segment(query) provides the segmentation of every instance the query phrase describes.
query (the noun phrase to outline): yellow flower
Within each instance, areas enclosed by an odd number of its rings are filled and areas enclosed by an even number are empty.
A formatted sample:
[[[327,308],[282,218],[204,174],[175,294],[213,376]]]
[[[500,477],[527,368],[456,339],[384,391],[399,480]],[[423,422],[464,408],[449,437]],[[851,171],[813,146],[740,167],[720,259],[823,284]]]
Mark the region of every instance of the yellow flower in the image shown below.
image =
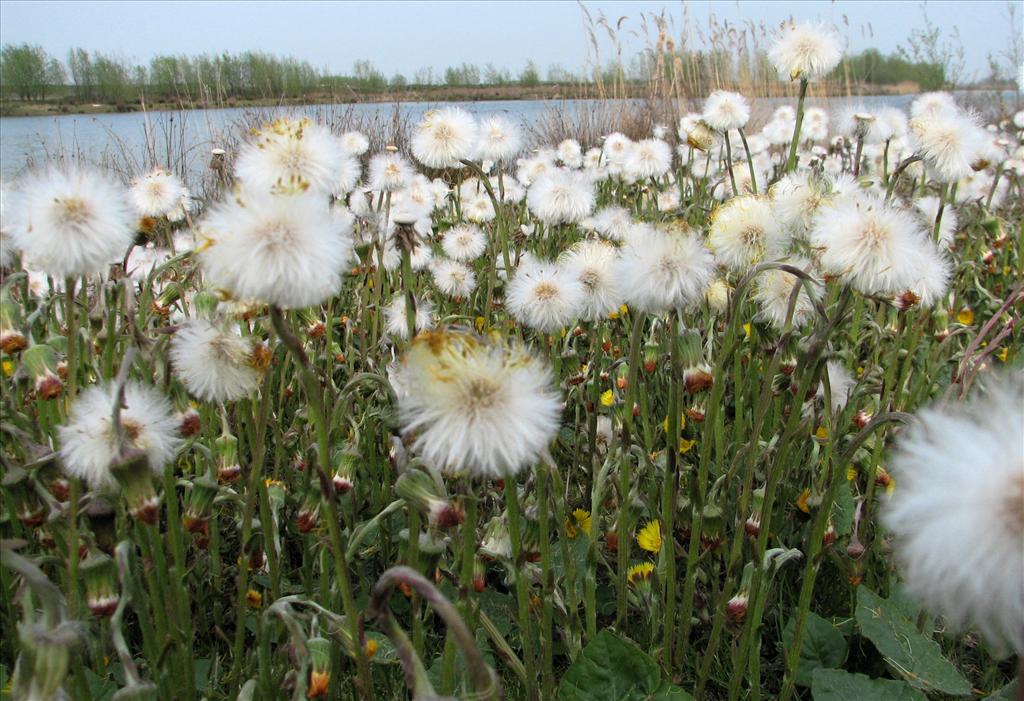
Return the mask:
[[[805,488],[796,501],[796,504],[799,509],[805,513],[810,513],[810,509],[808,505],[808,500],[810,496],[810,490]]]
[[[609,311],[608,318],[611,320],[616,320],[620,317],[618,310],[614,310],[610,312]]]
[[[662,546],[662,537],[660,521],[649,521],[635,537],[640,548],[649,552],[656,553],[660,551]]]
[[[752,331],[752,325],[749,323],[744,323],[743,328],[745,335],[745,337],[749,339],[751,335]]]
[[[588,536],[591,532],[592,524],[590,512],[583,509],[575,509],[572,513],[572,515],[580,529]]]
[[[368,639],[365,646],[365,652],[368,659],[372,659],[377,652],[379,648],[379,644],[376,640],[372,639]]]
[[[680,440],[679,445],[679,453],[684,454],[688,453],[696,444],[696,440],[689,440],[684,438]]]
[[[819,440],[827,440],[829,435],[827,427],[822,425],[817,428],[815,435]]]
[[[621,316],[625,316],[629,311],[629,307],[625,304],[621,304],[619,308],[618,312]]]
[[[639,582],[647,582],[651,577],[654,570],[654,565],[649,562],[643,562],[629,567],[627,571],[627,578],[629,583],[635,585]]]
[[[2,363],[2,371],[4,376],[9,377],[13,374],[14,370],[14,363],[10,360],[4,360]]]
[[[475,326],[477,331],[482,333],[485,327],[486,319],[482,316],[477,316],[475,319]]]
[[[686,425],[686,415],[681,413],[679,423],[679,430],[681,431],[685,429]],[[668,432],[668,418],[667,415],[662,424],[663,431]]]
[[[846,477],[847,481],[851,481],[855,479],[857,475],[857,471],[856,468],[851,466],[847,468]]]
[[[609,407],[614,403],[614,391],[610,389],[601,394],[600,401],[602,406]]]
[[[1005,363],[1008,357],[1008,347],[1005,347],[996,353],[996,357],[1002,362]],[[6,367],[5,363],[5,374],[8,374]]]
[[[579,530],[588,535],[591,533],[592,524],[590,512],[578,508],[572,511],[572,518],[566,524],[566,532],[570,538],[575,538]]]
[[[957,321],[961,324],[967,326],[973,324],[974,318],[974,313],[970,308],[966,307],[957,314]]]
[[[246,598],[248,605],[252,608],[259,608],[262,604],[262,594],[258,591],[251,589],[247,591]]]

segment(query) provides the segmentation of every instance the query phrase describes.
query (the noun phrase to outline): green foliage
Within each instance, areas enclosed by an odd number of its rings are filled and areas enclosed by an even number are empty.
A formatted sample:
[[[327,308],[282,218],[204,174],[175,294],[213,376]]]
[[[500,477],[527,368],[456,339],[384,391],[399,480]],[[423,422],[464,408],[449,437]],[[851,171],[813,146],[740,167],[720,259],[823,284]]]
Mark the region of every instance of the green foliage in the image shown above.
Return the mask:
[[[856,619],[862,634],[872,642],[893,670],[907,680],[913,687],[929,692],[939,692],[955,696],[966,696],[971,694],[971,685],[943,655],[938,643],[924,636],[906,614],[905,609],[892,600],[883,599],[866,588],[861,586],[858,591],[858,603],[856,611]]]
[[[848,77],[855,82],[863,82],[875,85],[893,85],[906,82],[916,83],[922,90],[936,90],[946,87],[947,78],[945,65],[939,62],[923,60],[912,60],[905,56],[897,55],[883,55],[876,49],[867,49],[858,54],[847,56],[833,72],[832,77],[840,80]]]
[[[662,679],[659,665],[635,645],[606,630],[600,632],[566,672],[558,688],[558,701],[689,701],[693,698],[681,689]]]
[[[540,82],[540,75],[539,70],[535,62],[530,60],[521,72],[519,78],[519,83],[524,86],[537,86]]]
[[[45,99],[49,90],[62,84],[65,78],[63,68],[60,63],[48,55],[42,47],[38,46],[6,44],[0,51],[0,90],[5,95],[12,94],[24,100]]]
[[[850,701],[854,699],[858,701],[926,701],[924,694],[901,681],[873,679],[861,674],[854,674],[838,669],[818,669],[813,673],[812,694],[814,701]]]
[[[818,668],[840,668],[845,661],[847,654],[847,641],[837,627],[822,617],[810,612],[806,622],[800,657],[800,662],[796,676],[796,683],[803,686],[811,686],[812,675]],[[783,645],[788,649],[792,643],[796,621],[791,619],[782,632]]]

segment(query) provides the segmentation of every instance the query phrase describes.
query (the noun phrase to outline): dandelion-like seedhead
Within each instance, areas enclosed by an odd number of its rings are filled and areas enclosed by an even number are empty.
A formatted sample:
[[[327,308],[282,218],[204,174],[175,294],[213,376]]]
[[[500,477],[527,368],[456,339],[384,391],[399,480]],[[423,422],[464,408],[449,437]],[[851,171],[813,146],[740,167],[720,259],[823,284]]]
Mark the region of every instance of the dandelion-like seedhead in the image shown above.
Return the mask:
[[[270,359],[270,352],[265,344],[252,338],[243,338],[237,328],[229,328],[227,324],[196,318],[179,326],[171,342],[169,354],[175,373],[191,394],[202,400],[214,402],[232,401],[248,395],[254,391]]]
[[[327,196],[345,191],[341,186],[351,181],[350,188],[356,183],[352,176],[354,158],[339,138],[332,134],[329,129],[308,119],[281,118],[263,127],[239,152],[234,174],[244,187],[256,193],[311,191]]]
[[[894,537],[893,549],[910,593],[956,626],[975,625],[991,644],[1024,654],[1024,530],[1024,376],[1018,371],[993,378],[962,405],[938,406],[922,411],[898,439],[890,467],[898,485],[882,511],[882,521]]]
[[[483,338],[461,330],[443,329],[418,335],[394,373],[394,384],[398,393],[399,415],[404,434],[414,450],[429,464],[453,472],[467,471],[479,477],[502,477],[512,475],[536,462],[553,438],[559,426],[561,400],[549,367],[520,345],[495,337]]]
[[[583,283],[574,275],[553,262],[530,259],[522,263],[509,283],[506,295],[506,306],[510,314],[524,326],[549,334],[566,326],[576,317],[584,301],[585,291]]]
[[[239,299],[257,301],[285,308],[300,308],[317,304],[338,291],[351,258],[351,215],[345,210],[331,207],[315,193],[250,196],[243,192],[231,200],[216,205],[201,222],[200,230],[203,241],[199,258],[210,283]]]
[[[697,235],[683,223],[676,226],[656,229],[649,226],[637,228],[623,248],[618,263],[618,277],[628,305],[642,311],[658,313],[691,306],[701,302],[713,276],[714,258],[704,246]]]
[[[822,25],[805,22],[800,24],[788,23],[783,26],[768,53],[770,59],[783,80],[814,80],[824,76],[837,66],[842,56],[839,38],[833,30]]]
[[[451,107],[428,112],[417,127],[411,143],[413,155],[420,163],[430,168],[446,168],[458,166],[460,160],[473,158],[477,146],[478,128],[473,116],[461,108]]]
[[[186,209],[183,205],[190,197],[188,190],[177,176],[165,170],[158,168],[135,180],[130,189],[131,200],[139,217],[163,217],[174,219]]]
[[[9,231],[11,243],[24,254],[26,265],[58,277],[85,275],[105,271],[109,264],[121,258],[134,241],[136,220],[124,188],[100,171],[72,167],[54,168],[29,174],[10,197],[9,218],[4,225]]]
[[[115,385],[110,383],[89,387],[78,396],[70,409],[67,423],[58,428],[61,459],[68,473],[86,481],[92,489],[108,488],[116,483],[110,469],[119,455],[118,434],[113,422],[114,403],[117,399]],[[157,474],[162,473],[165,464],[175,456],[180,440],[178,433],[178,421],[165,397],[150,387],[141,383],[129,382],[124,388],[124,402],[120,415],[120,423],[123,428],[124,448],[133,448],[146,452],[150,468]]]
[[[780,225],[774,214],[770,200],[760,196],[748,195],[730,199],[713,213],[708,234],[708,244],[720,262],[736,271],[744,272],[752,265],[784,255],[789,245],[789,232]]]

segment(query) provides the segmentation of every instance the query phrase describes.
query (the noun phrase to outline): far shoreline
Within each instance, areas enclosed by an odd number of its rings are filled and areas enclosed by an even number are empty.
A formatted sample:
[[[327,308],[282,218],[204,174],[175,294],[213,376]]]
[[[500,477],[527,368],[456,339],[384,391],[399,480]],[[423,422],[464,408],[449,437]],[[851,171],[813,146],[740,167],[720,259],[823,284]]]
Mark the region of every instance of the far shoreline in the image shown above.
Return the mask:
[[[611,94],[593,85],[565,84],[543,84],[535,86],[508,85],[453,87],[443,86],[423,87],[374,93],[351,93],[347,94],[317,93],[291,98],[257,98],[249,99],[229,98],[214,100],[133,101],[121,103],[90,103],[70,101],[65,98],[35,101],[5,99],[0,102],[0,118],[40,117],[105,114],[126,114],[143,112],[280,107],[296,107],[306,105],[348,105],[423,102],[459,102],[596,99],[642,99],[649,96],[648,85],[627,85],[624,92],[621,86]],[[897,85],[858,84],[842,91],[833,90],[831,94],[810,95],[814,97],[863,97],[919,94],[918,85],[905,83]],[[795,87],[779,82],[778,89],[757,97],[795,97]],[[957,89],[972,92],[999,91],[1007,89],[998,85]],[[703,99],[703,94],[690,99]]]

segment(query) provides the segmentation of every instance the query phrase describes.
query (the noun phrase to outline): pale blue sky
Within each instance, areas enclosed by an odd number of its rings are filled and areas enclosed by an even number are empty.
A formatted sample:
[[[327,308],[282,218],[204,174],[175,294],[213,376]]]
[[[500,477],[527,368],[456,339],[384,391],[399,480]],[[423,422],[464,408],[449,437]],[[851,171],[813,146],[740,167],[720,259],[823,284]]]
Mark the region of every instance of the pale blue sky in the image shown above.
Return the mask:
[[[417,68],[431,66],[437,71],[464,62],[510,68],[514,75],[532,57],[544,72],[553,63],[574,71],[587,63],[587,43],[580,6],[576,1],[402,2],[107,2],[30,2],[6,0],[0,2],[0,41],[38,44],[63,59],[72,45],[107,52],[144,63],[156,53],[196,54],[257,49],[307,60],[316,66],[347,73],[356,59],[369,59],[389,76],[398,70],[410,77]],[[837,1],[731,2],[687,2],[692,24],[705,27],[709,15],[736,22],[750,20],[771,26],[788,17],[823,20],[842,27],[853,51],[874,45],[887,53],[905,42],[911,30],[922,25],[922,7],[944,32],[958,28],[969,74],[986,75],[988,54],[1005,49],[1011,31],[1024,32],[1024,26],[1011,27],[1007,21],[1007,0],[939,1]],[[612,21],[627,15],[626,29],[639,29],[641,13],[667,11],[682,27],[683,3],[645,0],[586,0],[585,5],[595,18],[601,11]],[[627,48],[631,53],[644,44],[635,38]]]

